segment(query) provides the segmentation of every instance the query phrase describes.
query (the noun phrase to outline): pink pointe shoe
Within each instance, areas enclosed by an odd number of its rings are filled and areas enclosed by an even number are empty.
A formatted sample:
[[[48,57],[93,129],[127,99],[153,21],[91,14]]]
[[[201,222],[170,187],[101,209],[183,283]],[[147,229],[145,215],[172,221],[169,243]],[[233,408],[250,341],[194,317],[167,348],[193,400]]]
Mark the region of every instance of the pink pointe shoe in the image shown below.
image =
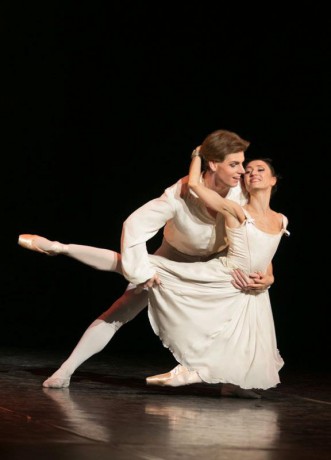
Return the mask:
[[[47,239],[43,237],[37,235],[25,234],[21,234],[18,239],[18,243],[20,246],[30,250],[46,254],[46,255],[53,256],[57,255],[62,252],[62,244],[56,241],[54,242]]]
[[[192,384],[202,382],[196,371],[190,371],[185,367],[181,365],[177,365],[176,367],[167,373],[151,376],[146,378],[147,385],[170,386],[174,387]]]

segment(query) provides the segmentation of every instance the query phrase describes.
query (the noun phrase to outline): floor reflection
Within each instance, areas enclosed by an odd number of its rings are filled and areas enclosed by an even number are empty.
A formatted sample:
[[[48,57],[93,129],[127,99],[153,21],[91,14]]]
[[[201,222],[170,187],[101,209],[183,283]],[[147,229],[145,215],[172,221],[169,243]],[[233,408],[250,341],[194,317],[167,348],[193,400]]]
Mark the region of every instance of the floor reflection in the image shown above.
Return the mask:
[[[111,434],[107,426],[104,426],[103,422],[98,420],[98,413],[93,412],[91,407],[88,411],[82,408],[82,405],[75,401],[75,398],[71,396],[69,388],[58,389],[44,388],[42,390],[44,394],[52,400],[62,412],[63,420],[64,424],[68,424],[68,430],[80,436],[97,441],[108,442],[111,440]],[[63,424],[60,428],[64,429]]]
[[[278,412],[274,407],[269,408],[250,402],[246,403],[248,407],[243,407],[243,401],[221,401],[213,404],[207,411],[205,406],[200,410],[192,407],[188,404],[183,403],[179,404],[156,403],[150,404],[146,404],[145,409],[146,413],[152,416],[167,419],[171,435],[171,442],[199,444],[208,442],[214,443],[217,432],[222,445],[246,448],[252,447],[257,448],[271,448],[277,443],[280,433],[278,422]],[[193,429],[195,436],[191,437]]]

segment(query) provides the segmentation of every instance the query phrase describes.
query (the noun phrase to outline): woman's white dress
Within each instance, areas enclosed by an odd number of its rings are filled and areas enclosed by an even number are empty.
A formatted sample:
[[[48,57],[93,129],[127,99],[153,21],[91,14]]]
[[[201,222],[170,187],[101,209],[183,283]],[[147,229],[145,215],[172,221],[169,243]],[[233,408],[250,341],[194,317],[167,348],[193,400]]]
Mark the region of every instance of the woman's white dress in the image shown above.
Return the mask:
[[[148,315],[152,328],[179,363],[192,370],[196,370],[203,381],[210,383],[233,383],[245,389],[267,389],[275,386],[280,382],[278,373],[284,363],[278,351],[274,323],[268,290],[262,292],[252,291],[248,294],[233,287],[231,272],[234,268],[239,268],[248,274],[257,271],[265,272],[277,249],[283,234],[290,234],[287,230],[287,218],[283,215],[283,229],[277,234],[268,234],[255,227],[254,221],[244,209],[247,218],[239,228],[227,229],[229,248],[227,256],[216,258],[206,262],[185,263],[172,261],[159,256],[150,255],[150,260],[160,277],[162,285],[149,289]]]

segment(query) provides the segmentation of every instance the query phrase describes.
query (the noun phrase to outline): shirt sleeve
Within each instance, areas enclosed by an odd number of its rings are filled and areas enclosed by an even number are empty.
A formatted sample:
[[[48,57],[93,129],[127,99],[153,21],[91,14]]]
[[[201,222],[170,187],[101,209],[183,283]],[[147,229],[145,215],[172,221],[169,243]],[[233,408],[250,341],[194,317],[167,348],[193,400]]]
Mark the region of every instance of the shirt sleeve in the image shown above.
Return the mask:
[[[121,239],[121,246],[122,266],[123,274],[128,281],[134,284],[139,284],[145,282],[155,274],[155,270],[151,265],[149,261],[146,242],[152,238],[166,223],[170,219],[176,214],[175,195],[179,185],[179,181],[178,183],[166,189],[160,197],[150,201],[133,212],[123,223]]]

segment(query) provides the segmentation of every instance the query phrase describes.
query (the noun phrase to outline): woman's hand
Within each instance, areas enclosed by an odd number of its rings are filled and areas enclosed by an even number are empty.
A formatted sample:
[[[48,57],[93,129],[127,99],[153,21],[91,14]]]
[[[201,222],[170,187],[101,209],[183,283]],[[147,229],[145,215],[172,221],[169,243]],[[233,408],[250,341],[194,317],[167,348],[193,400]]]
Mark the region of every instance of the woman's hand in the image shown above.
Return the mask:
[[[274,278],[272,274],[264,274],[261,272],[255,272],[247,275],[239,269],[232,270],[232,274],[233,280],[232,282],[233,286],[238,289],[245,292],[250,290],[254,290],[263,291],[269,288],[274,282]]]

